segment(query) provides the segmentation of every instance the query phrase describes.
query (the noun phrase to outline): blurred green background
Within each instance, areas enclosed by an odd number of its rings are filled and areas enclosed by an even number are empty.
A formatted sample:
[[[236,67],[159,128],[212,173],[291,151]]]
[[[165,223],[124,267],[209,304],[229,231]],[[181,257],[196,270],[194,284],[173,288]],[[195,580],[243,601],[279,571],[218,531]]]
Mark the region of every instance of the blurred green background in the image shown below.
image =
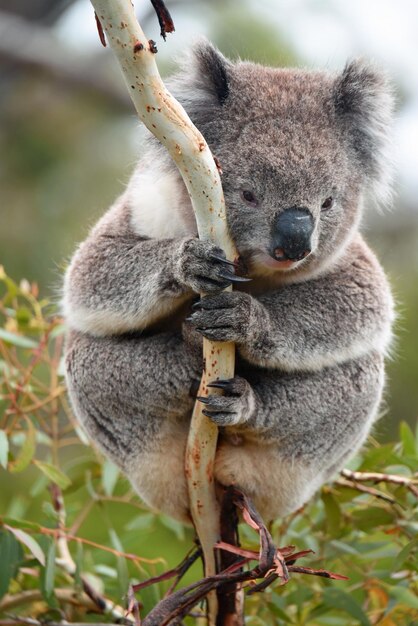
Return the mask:
[[[141,132],[120,75],[109,51],[102,49],[97,37],[92,10],[87,0],[19,0],[13,3],[0,0],[0,203],[0,262],[14,279],[37,281],[42,294],[58,302],[63,270],[77,243],[85,237],[89,228],[122,190],[141,151]],[[175,19],[176,31],[165,44],[159,37],[159,27],[150,7],[144,2],[137,5],[146,32],[159,43],[158,61],[165,75],[173,68],[172,58],[195,36],[206,33],[226,54],[276,65],[305,65],[340,69],[347,58],[362,55],[375,58],[392,76],[398,96],[398,120],[394,138],[399,165],[394,206],[390,212],[370,212],[365,222],[365,232],[390,276],[398,304],[397,340],[389,365],[385,415],[378,425],[376,436],[383,441],[395,435],[400,419],[415,423],[418,411],[418,205],[416,171],[409,154],[417,132],[418,86],[410,59],[417,58],[415,38],[409,24],[416,12],[413,2],[406,2],[411,12],[391,1],[352,2],[300,0],[296,2],[173,1],[167,3]]]

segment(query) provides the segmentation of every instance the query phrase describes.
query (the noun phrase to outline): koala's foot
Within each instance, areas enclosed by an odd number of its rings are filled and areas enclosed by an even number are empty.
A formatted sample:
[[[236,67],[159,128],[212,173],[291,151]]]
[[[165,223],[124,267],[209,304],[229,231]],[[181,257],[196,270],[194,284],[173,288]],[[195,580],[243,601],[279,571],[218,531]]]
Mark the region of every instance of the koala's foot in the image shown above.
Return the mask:
[[[237,376],[231,379],[214,381],[207,386],[223,390],[223,395],[213,395],[206,397],[198,397],[197,399],[205,405],[204,414],[209,417],[219,426],[232,426],[243,423],[252,417],[256,409],[256,397],[250,384],[243,378]]]

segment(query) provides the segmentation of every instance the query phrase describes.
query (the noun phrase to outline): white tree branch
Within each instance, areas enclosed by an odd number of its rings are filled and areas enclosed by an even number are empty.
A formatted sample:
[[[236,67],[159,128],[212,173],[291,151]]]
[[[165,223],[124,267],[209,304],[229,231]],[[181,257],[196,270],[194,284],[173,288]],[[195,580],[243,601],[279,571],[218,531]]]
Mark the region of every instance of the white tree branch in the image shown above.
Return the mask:
[[[181,106],[166,89],[159,74],[155,60],[154,46],[150,44],[138,23],[130,0],[91,0],[108,41],[120,64],[129,91],[140,119],[166,148],[178,167],[188,190],[196,216],[200,239],[211,240],[224,249],[228,258],[235,259],[236,252],[227,232],[224,200],[219,174],[212,155],[202,135],[194,126]],[[186,474],[189,487],[191,515],[203,550],[206,576],[215,574],[216,568],[213,546],[219,538],[219,512],[215,495],[213,470],[217,438],[217,428],[202,412],[202,403],[196,403],[192,419],[186,459]],[[208,395],[207,382],[219,378],[231,378],[234,373],[234,345],[208,342],[204,340],[205,368],[198,395]],[[217,612],[216,596],[212,595],[209,604],[209,625],[214,626]]]

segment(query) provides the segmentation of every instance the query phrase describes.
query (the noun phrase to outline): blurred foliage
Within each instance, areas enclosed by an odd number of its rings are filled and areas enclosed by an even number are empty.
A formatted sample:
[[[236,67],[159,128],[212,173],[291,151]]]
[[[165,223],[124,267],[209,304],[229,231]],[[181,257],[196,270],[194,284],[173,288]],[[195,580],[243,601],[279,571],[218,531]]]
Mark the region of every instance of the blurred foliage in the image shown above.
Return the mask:
[[[290,42],[286,41],[283,33],[278,34],[276,29],[257,13],[251,11],[247,8],[237,11],[237,7],[228,2],[223,10],[218,12],[215,17],[213,27],[213,40],[227,57],[234,59],[250,60],[265,65],[270,65],[286,67],[293,67],[298,65],[297,55],[293,52]]]
[[[0,618],[17,625],[24,616],[44,622],[58,620],[114,623],[125,611],[129,583],[136,583],[176,565],[193,544],[192,531],[165,516],[146,511],[116,468],[91,448],[67,406],[61,363],[64,326],[49,303],[39,298],[37,285],[26,281],[17,284],[0,269],[0,476],[2,488],[0,498]],[[271,527],[277,545],[295,544],[299,550],[310,549],[316,553],[303,559],[306,566],[327,569],[349,577],[349,581],[333,581],[295,573],[287,586],[277,584],[246,600],[246,624],[253,626],[307,625],[312,626],[412,626],[418,623],[418,517],[418,434],[403,422],[398,443],[378,444],[375,440],[351,463],[351,469],[395,475],[408,484],[394,484],[387,480],[362,482],[345,477],[325,487],[308,506]],[[138,595],[144,616],[168,589],[169,581],[142,590]],[[257,536],[247,525],[241,525],[241,536],[244,546],[257,550]],[[181,583],[189,584],[202,574],[196,564]],[[94,589],[99,598],[95,604],[85,589]],[[185,623],[197,623],[191,617]],[[106,607],[104,614],[97,603]]]

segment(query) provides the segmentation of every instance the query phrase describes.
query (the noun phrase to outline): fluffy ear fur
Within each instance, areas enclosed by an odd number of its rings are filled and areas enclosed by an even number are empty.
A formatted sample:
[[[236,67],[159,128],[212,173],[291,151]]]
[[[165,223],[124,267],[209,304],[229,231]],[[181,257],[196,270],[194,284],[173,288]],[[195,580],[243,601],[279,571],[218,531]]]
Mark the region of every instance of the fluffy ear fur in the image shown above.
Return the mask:
[[[207,40],[200,40],[193,48],[192,54],[195,62],[195,77],[202,87],[214,96],[220,104],[224,104],[228,97],[229,93],[229,73],[232,67],[232,63],[223,56],[220,51],[216,48]]]
[[[392,172],[390,141],[394,100],[391,89],[384,75],[372,66],[360,60],[357,60],[347,64],[341,75],[335,80],[333,95],[333,105],[338,116],[343,124],[354,149],[358,156],[361,165],[373,188],[374,193],[378,200],[386,202],[390,195]]]
[[[192,120],[203,133],[209,142],[216,136],[211,129],[218,117],[223,105],[227,102],[229,94],[229,82],[234,65],[228,60],[208,41],[201,38],[193,47],[190,53],[180,61],[180,71],[168,81],[169,88],[178,100],[182,103]]]

